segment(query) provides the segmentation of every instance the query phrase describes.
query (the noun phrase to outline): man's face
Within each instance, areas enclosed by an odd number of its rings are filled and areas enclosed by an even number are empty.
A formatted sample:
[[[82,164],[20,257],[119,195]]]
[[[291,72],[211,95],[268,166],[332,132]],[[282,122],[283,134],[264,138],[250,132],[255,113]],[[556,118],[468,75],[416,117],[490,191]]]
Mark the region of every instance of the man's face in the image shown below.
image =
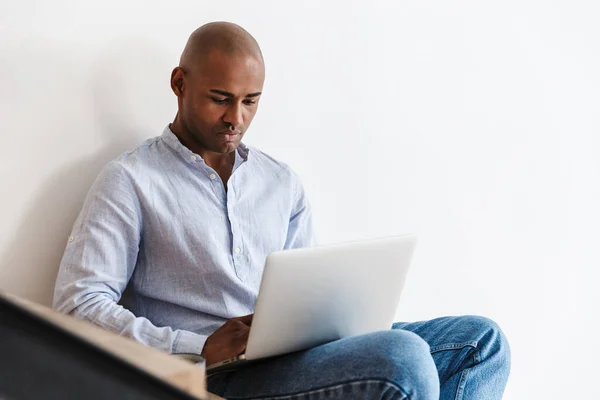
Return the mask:
[[[253,119],[256,112],[265,77],[263,61],[251,56],[229,56],[216,51],[208,56],[201,66],[185,73],[184,82],[184,89],[180,98],[180,113],[188,135],[188,139],[193,141],[203,149],[222,154],[234,151],[237,147]]]

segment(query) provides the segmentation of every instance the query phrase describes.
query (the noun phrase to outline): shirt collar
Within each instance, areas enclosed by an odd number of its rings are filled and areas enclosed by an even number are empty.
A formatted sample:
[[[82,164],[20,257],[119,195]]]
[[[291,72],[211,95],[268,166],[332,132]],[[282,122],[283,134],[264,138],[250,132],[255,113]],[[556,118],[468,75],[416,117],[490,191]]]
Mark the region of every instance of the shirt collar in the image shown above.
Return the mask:
[[[189,159],[193,156],[203,159],[201,156],[194,153],[189,149],[181,143],[177,136],[171,131],[170,124],[165,127],[161,136],[162,140],[164,141],[177,152],[181,155],[187,159]],[[248,160],[249,152],[249,148],[241,142],[236,150],[236,163],[246,161]],[[241,156],[242,160],[238,161]]]

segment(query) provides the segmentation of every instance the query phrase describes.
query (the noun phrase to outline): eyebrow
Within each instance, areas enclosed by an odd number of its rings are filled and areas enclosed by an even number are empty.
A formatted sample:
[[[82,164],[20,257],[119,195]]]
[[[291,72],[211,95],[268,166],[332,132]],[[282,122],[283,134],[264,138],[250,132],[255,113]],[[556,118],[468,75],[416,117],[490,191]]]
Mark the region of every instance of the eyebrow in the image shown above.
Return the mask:
[[[229,92],[216,89],[210,89],[209,91],[216,94],[219,94],[226,97],[235,97],[234,94],[233,94]],[[260,96],[262,92],[254,92],[256,93],[251,93],[246,95],[245,98],[250,98]]]

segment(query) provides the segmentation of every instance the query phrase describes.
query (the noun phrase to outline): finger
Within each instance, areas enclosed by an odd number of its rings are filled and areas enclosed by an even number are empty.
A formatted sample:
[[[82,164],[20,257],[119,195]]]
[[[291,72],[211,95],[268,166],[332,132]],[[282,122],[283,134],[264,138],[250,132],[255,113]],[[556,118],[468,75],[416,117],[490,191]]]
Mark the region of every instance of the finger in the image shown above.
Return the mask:
[[[248,326],[251,326],[252,321],[253,317],[254,314],[250,314],[248,315],[235,318],[234,319],[239,321],[243,323]]]
[[[239,321],[237,321],[237,324],[234,335],[237,338],[247,339],[249,335],[250,329],[250,327],[246,325]]]
[[[234,346],[236,350],[238,355],[244,352],[246,348],[248,340],[249,334],[249,329],[248,331],[242,332],[237,333],[234,340]]]

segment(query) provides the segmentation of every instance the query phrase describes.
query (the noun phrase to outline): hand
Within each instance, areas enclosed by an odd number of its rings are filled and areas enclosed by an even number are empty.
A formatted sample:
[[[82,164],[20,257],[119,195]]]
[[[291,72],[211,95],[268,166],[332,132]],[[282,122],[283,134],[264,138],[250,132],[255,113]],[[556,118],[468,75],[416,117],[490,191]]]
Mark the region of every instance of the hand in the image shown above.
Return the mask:
[[[207,339],[201,354],[205,358],[207,367],[208,366],[227,359],[233,358],[241,354],[245,351],[251,324],[252,322],[253,314],[235,318],[228,320]]]

